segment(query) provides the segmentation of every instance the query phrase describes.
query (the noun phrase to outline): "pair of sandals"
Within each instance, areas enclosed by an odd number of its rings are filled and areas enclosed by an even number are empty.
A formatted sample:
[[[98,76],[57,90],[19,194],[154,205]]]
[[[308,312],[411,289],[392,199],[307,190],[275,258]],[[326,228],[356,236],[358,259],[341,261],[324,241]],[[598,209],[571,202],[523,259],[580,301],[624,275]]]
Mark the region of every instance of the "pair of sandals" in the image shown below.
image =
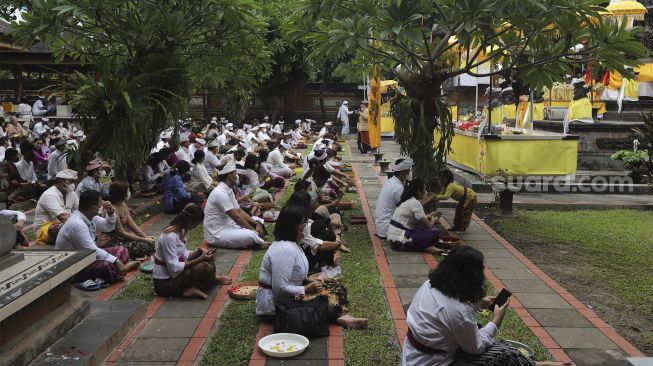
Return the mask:
[[[106,281],[102,279],[98,278],[94,280],[89,279],[89,280],[83,282],[79,282],[74,284],[76,288],[77,288],[84,291],[96,291],[102,288],[107,288],[110,284]]]

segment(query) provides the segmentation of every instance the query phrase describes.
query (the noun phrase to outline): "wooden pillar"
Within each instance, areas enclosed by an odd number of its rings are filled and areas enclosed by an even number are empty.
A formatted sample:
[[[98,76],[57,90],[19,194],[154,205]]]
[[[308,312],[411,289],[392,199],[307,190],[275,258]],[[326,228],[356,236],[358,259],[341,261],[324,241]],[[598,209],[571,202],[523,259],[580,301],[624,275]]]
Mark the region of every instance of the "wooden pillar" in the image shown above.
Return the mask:
[[[22,67],[18,65],[17,71],[15,71],[15,77],[17,81],[16,90],[16,104],[20,103],[21,99],[23,95],[24,84],[22,71]]]

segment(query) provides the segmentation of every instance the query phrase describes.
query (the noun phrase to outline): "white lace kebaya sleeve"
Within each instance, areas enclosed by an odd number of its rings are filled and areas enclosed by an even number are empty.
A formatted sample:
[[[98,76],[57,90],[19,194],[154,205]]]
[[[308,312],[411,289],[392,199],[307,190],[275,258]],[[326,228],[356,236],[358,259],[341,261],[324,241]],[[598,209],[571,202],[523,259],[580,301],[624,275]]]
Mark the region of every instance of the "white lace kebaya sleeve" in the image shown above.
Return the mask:
[[[293,275],[294,268],[296,267],[297,256],[285,251],[271,258],[272,276],[271,286],[275,297],[286,297],[288,296],[293,297],[297,295],[301,295],[305,294],[303,285],[291,285],[291,279]]]

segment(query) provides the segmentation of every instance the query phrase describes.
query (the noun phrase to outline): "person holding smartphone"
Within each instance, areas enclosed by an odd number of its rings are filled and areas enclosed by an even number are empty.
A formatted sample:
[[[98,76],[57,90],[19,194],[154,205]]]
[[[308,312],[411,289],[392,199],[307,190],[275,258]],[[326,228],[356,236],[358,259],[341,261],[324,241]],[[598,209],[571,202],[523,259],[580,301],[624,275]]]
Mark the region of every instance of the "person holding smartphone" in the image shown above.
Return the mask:
[[[187,204],[159,237],[156,242],[156,251],[154,255],[155,266],[153,273],[154,290],[161,297],[192,297],[205,299],[209,298],[206,292],[213,285],[224,285],[233,282],[226,276],[216,276],[216,268],[213,258],[214,250],[210,251],[204,248],[199,248],[194,251],[188,251],[186,244],[186,233],[202,223],[205,215],[200,205],[194,204]]]
[[[479,330],[476,319],[476,310],[487,308],[495,299],[486,296],[484,288],[484,259],[482,253],[470,246],[456,246],[429,276],[429,280],[422,285],[415,295],[407,313],[408,332],[403,348],[402,365],[407,366],[428,365],[432,366],[493,365],[561,365],[566,363],[550,362],[536,363],[509,344],[496,338],[509,304],[509,299],[501,306],[493,305],[494,319]]]

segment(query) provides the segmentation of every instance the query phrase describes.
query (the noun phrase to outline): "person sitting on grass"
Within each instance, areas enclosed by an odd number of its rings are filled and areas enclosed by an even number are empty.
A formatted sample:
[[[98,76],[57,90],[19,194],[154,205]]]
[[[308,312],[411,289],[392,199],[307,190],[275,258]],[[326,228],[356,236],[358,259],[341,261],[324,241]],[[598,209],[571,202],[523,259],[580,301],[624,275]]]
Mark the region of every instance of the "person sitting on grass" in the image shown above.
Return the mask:
[[[143,260],[150,256],[154,251],[155,238],[152,236],[147,236],[132,219],[129,208],[126,203],[131,195],[128,183],[120,181],[113,181],[109,187],[108,199],[114,210],[116,218],[115,229],[109,232],[100,232],[98,239],[98,246],[102,248],[106,248],[118,246],[122,246],[128,249],[130,257],[136,260]]]
[[[457,246],[442,261],[416,293],[407,312],[408,332],[403,346],[402,359],[402,366],[452,366],[475,365],[481,366],[500,365],[530,366],[535,365],[548,366],[567,365],[571,363],[542,362],[536,363],[510,344],[496,338],[508,307],[509,300],[501,307],[494,305],[494,319],[480,329],[477,325],[476,310],[486,309],[495,298],[485,296],[484,281],[484,259],[482,253],[476,249],[468,246]]]
[[[218,185],[211,193],[208,198],[205,209],[204,228],[204,239],[209,245],[223,248],[236,249],[256,248],[263,249],[270,245],[263,238],[265,234],[265,229],[263,223],[256,221],[239,207],[233,188],[238,183],[238,176],[236,166],[230,159],[218,172]]]
[[[269,154],[269,150],[263,149],[258,152],[259,166],[259,179],[262,183],[262,188],[266,189],[273,188],[280,189],[285,186],[285,178],[273,172],[272,166],[267,161]]]
[[[196,194],[193,194],[187,191],[183,182],[190,180],[190,163],[184,160],[179,160],[169,175],[165,176],[162,183],[163,193],[163,207],[165,213],[179,213],[187,204],[192,203],[200,204],[202,201],[202,197]]]
[[[213,179],[209,174],[205,165],[204,166],[205,156],[205,152],[202,150],[196,150],[192,161],[193,165],[191,172],[191,178],[189,184],[190,188],[198,192],[205,193],[208,195],[213,187]]]
[[[349,250],[328,226],[327,220],[319,220],[315,221],[310,218],[312,215],[310,196],[305,192],[296,192],[287,200],[287,205],[293,205],[305,208],[305,217],[309,217],[304,228],[303,238],[300,244],[306,256],[309,263],[309,273],[317,272],[324,266],[338,266],[337,253],[338,250],[348,252]]]
[[[473,212],[473,206],[477,200],[476,192],[471,189],[458,184],[454,182],[453,173],[449,170],[445,169],[438,173],[437,179],[441,190],[433,199],[439,201],[451,198],[458,202],[455,210],[454,225],[450,231],[466,231],[470,223]]]
[[[96,244],[96,230],[107,232],[114,230],[116,219],[114,209],[110,202],[102,200],[99,191],[90,190],[82,193],[79,199],[79,210],[72,213],[60,229],[56,238],[55,249],[60,250],[76,250],[91,249],[95,251],[96,260],[76,275],[75,282],[82,282],[99,279],[109,284],[121,281],[126,273],[139,267],[141,262],[135,261],[130,261],[129,252],[125,247],[117,246],[105,249],[98,248]],[[97,216],[101,208],[105,217]]]
[[[328,297],[328,320],[344,327],[359,329],[366,328],[369,320],[365,318],[356,318],[348,315],[346,289],[337,281],[323,282],[319,280],[307,277],[309,266],[308,261],[300,245],[304,236],[305,221],[309,218],[305,216],[306,211],[303,207],[288,205],[281,210],[275,226],[275,240],[265,254],[260,270],[259,279],[259,288],[256,299],[256,316],[271,316],[275,314],[275,302],[286,298],[293,298],[306,301],[311,300],[317,296],[323,295]]]
[[[421,200],[425,198],[426,188],[425,183],[420,179],[415,179],[407,183],[401,195],[400,202],[393,215],[388,228],[387,238],[394,250],[403,251],[424,251],[434,254],[444,252],[435,246],[438,242],[439,236],[439,232],[434,226],[437,220],[436,212],[426,215]]]
[[[195,297],[203,299],[208,299],[207,290],[214,285],[223,285],[232,283],[230,278],[223,276],[216,276],[216,270],[213,253],[204,248],[198,247],[193,253],[187,249],[186,238],[187,233],[202,223],[204,216],[201,206],[194,204],[189,204],[173,219],[156,241],[156,253],[154,257],[155,265],[153,273],[154,291],[161,297]]]

